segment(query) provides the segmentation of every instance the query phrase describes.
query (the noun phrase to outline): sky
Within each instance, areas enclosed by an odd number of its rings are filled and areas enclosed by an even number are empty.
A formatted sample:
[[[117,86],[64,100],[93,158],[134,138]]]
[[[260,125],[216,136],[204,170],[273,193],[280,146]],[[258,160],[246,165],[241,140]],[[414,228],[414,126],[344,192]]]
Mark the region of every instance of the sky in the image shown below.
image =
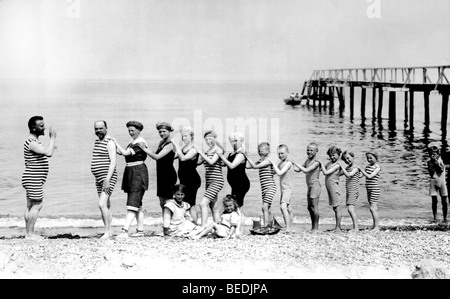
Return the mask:
[[[0,79],[40,79],[52,81],[65,80],[247,80],[268,81],[303,80],[316,69],[379,67],[401,67],[450,65],[450,1],[445,0],[177,0],[0,0]]]

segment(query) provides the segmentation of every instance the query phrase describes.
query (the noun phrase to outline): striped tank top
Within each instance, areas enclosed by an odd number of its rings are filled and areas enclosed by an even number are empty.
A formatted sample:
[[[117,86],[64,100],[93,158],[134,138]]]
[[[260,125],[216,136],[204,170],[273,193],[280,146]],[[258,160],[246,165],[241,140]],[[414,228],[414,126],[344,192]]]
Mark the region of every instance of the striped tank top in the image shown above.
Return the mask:
[[[361,172],[357,172],[355,175],[346,178],[346,192],[347,198],[354,199],[356,200],[359,194],[359,184],[361,176]],[[351,172],[356,167],[354,166],[348,166],[346,169],[347,172]]]
[[[224,181],[223,174],[222,176],[222,171],[223,163],[221,159],[219,159],[212,165],[205,161],[203,162],[205,167],[205,176],[206,182],[207,184],[219,181]],[[211,159],[214,155],[216,153],[212,152],[209,152],[211,153],[206,153],[206,156]]]
[[[32,138],[28,138],[24,144],[24,150],[25,170],[22,177],[22,183],[26,185],[35,182],[44,183],[47,177],[49,169],[49,165],[48,161],[47,156],[40,154],[34,153],[36,152],[31,151],[29,147],[31,142],[37,142],[38,144],[42,144],[39,140]]]
[[[110,163],[110,159],[107,146],[108,142],[112,139],[108,136],[102,140],[96,140],[94,146],[91,164],[91,172],[95,177],[98,182],[103,181],[107,176]],[[115,167],[111,180],[117,181],[117,171]]]
[[[273,167],[272,164],[270,164],[265,167],[261,168],[259,168],[259,174],[260,182],[262,190],[267,190],[265,189],[275,186],[276,188],[276,185],[273,177],[274,175]],[[256,163],[258,164],[261,162],[259,161]]]
[[[366,188],[369,190],[379,189],[379,185],[378,181],[380,176],[380,171],[372,178],[366,178]],[[369,165],[367,166],[366,166],[365,170],[367,174],[371,174],[377,167],[376,165]]]

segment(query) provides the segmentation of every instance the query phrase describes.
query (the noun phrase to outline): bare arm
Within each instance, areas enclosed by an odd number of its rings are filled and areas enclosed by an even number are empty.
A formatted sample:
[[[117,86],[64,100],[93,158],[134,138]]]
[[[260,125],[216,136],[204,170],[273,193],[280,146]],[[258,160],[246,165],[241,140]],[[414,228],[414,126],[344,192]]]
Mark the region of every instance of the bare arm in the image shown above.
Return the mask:
[[[163,229],[164,235],[167,235],[169,230],[172,213],[170,209],[166,207],[164,207],[163,216]]]
[[[173,150],[173,146],[172,144],[164,146],[164,148],[157,154],[146,146],[144,143],[140,143],[138,144],[145,153],[147,153],[148,156],[155,160],[158,160],[166,156],[169,152]]]
[[[358,168],[365,177],[370,179],[371,178],[375,177],[381,170],[381,169],[377,164],[376,167],[372,173],[368,174],[362,167],[358,167]]]
[[[315,162],[311,164],[311,165],[307,167],[303,166],[297,164],[297,166],[302,172],[307,173],[314,170],[318,167],[320,167],[320,163],[317,161],[313,161]],[[306,165],[306,164],[307,163],[303,164]]]
[[[186,154],[184,154],[181,148],[172,141],[172,144],[177,154],[180,161],[184,161],[192,159],[197,153],[197,151],[195,148],[191,148]]]
[[[107,175],[104,181],[103,182],[103,187],[104,189],[108,189],[109,187],[109,183],[111,179],[117,164],[116,161],[116,147],[115,143],[111,140],[110,140],[107,145],[108,153],[110,161],[110,165],[109,166]]]
[[[287,161],[284,166],[280,170],[274,161],[270,160],[275,171],[277,175],[281,176],[282,175],[286,173],[292,166],[293,165],[291,161]]]
[[[323,164],[321,163],[322,172],[326,175],[328,175],[334,173],[334,172],[340,170],[338,169],[342,167],[337,163],[332,166],[332,167],[327,170]]]
[[[217,154],[222,152],[222,150],[220,149],[216,149],[216,151],[213,156],[213,157],[210,158],[205,155],[204,153],[200,152],[198,152],[203,159],[205,161],[209,164],[211,165],[215,164],[218,160],[219,158],[219,154]]]
[[[50,138],[50,142],[47,148],[36,142],[31,142],[29,145],[30,150],[38,154],[44,155],[48,157],[50,157],[54,154],[55,145],[56,131],[54,131],[50,126],[49,132]]]
[[[341,167],[342,171],[346,177],[351,177],[358,173],[360,171],[358,167],[358,166],[354,165],[356,166],[349,172],[348,173],[344,166],[339,163]]]
[[[119,155],[128,156],[133,154],[134,152],[131,148],[125,149],[117,142],[115,138],[111,138],[111,139],[114,143],[116,146],[116,151]]]

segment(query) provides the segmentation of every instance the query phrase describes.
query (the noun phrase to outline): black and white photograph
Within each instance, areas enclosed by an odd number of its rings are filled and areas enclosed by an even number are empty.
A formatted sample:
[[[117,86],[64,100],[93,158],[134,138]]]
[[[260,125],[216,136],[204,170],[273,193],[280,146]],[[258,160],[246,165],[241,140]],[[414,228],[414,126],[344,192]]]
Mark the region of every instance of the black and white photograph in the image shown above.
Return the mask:
[[[337,279],[450,279],[450,233],[448,187],[450,183],[449,108],[450,80],[450,2],[446,0],[61,0],[0,0],[0,96],[2,140],[0,147],[0,279],[130,279],[175,280],[179,283],[169,291],[179,295],[275,295],[270,280]]]

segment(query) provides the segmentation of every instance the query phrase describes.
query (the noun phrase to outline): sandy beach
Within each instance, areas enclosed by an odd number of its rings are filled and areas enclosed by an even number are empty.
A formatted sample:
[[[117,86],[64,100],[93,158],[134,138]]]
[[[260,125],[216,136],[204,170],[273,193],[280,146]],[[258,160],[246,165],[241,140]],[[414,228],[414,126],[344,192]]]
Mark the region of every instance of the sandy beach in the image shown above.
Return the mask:
[[[420,267],[433,268],[438,277],[424,277],[428,278],[449,278],[450,260],[450,238],[448,227],[440,225],[384,227],[376,232],[363,229],[358,233],[350,233],[346,230],[340,233],[328,232],[332,227],[322,226],[320,232],[310,233],[308,225],[295,225],[296,232],[292,233],[281,232],[271,236],[257,236],[249,234],[247,225],[244,229],[244,233],[240,238],[226,241],[208,236],[199,240],[158,236],[160,228],[156,226],[147,228],[145,237],[117,240],[113,238],[106,240],[99,239],[101,229],[77,229],[68,234],[66,230],[55,230],[44,239],[36,241],[25,239],[21,236],[0,238],[0,278],[6,279],[39,278],[76,279],[81,278],[94,279],[115,278],[178,279],[344,279],[364,279],[368,278],[383,279],[405,279],[418,278],[416,274]]]

